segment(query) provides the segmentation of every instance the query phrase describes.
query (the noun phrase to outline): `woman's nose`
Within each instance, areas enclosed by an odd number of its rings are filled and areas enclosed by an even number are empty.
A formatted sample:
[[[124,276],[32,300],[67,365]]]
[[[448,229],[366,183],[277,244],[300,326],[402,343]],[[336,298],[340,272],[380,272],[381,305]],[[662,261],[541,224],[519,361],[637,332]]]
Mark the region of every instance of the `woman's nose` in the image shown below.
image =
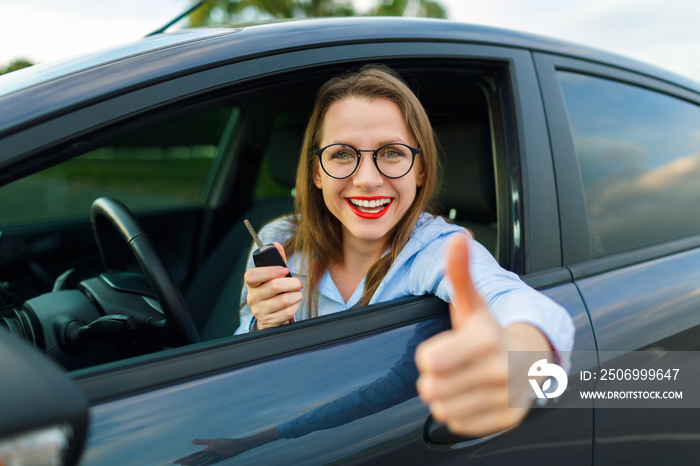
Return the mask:
[[[360,163],[355,172],[352,176],[354,185],[366,191],[371,191],[384,183],[384,178],[378,170],[371,155],[366,155],[360,158]]]

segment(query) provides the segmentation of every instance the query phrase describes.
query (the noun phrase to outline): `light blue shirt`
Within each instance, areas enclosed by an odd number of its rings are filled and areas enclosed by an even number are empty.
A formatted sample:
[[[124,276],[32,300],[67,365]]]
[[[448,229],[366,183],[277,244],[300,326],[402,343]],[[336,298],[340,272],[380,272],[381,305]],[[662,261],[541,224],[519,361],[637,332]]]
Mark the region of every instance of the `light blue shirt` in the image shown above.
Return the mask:
[[[573,347],[574,331],[573,321],[565,309],[547,297],[528,286],[515,274],[502,268],[486,249],[474,239],[470,242],[470,271],[476,287],[488,305],[492,313],[501,326],[506,327],[514,323],[528,323],[538,328],[545,334],[556,351],[571,351]],[[455,233],[469,235],[463,227],[447,223],[442,217],[435,217],[424,213],[420,218],[411,237],[383,279],[369,304],[389,301],[397,298],[415,295],[433,294],[447,302],[451,301],[452,285],[443,274],[445,250],[450,237]],[[326,315],[354,308],[363,296],[365,280],[360,283],[350,299],[346,303],[327,270],[319,282],[318,316]],[[291,236],[290,223],[282,219],[278,219],[265,226],[258,235],[265,244],[277,241],[283,244]],[[254,315],[246,303],[247,289],[244,285],[241,296],[240,326],[235,334],[247,333]],[[299,254],[294,254],[288,260],[288,267],[293,275],[300,278],[306,285],[306,272],[301,269],[301,259]],[[295,315],[297,321],[308,317],[308,307],[302,300],[302,305]],[[247,269],[255,266],[250,252]]]

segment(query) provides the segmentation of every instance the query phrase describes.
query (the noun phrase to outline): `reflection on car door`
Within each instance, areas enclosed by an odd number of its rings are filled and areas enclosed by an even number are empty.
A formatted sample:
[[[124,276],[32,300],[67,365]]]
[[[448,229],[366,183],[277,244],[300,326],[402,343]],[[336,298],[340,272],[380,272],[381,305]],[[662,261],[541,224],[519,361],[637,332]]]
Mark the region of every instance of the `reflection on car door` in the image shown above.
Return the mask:
[[[603,351],[637,350],[654,349],[672,351],[698,351],[700,347],[700,297],[697,292],[697,285],[700,281],[700,250],[691,250],[663,258],[578,280],[578,285],[591,313],[599,349]],[[613,465],[628,462],[633,464],[692,463],[700,454],[697,434],[700,430],[700,421],[695,410],[689,409],[598,409],[596,415],[596,464]]]

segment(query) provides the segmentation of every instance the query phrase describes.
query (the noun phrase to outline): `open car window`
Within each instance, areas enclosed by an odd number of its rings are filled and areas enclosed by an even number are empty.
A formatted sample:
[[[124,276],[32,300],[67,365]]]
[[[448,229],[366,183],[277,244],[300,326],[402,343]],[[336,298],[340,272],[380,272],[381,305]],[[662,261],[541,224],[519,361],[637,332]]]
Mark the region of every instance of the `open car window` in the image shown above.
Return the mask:
[[[14,199],[12,209],[2,211],[0,224],[4,237],[0,245],[0,278],[12,286],[13,298],[1,302],[0,324],[52,353],[70,369],[83,369],[158,351],[171,346],[168,341],[139,341],[137,348],[127,343],[99,342],[91,346],[66,349],[64,340],[46,335],[49,326],[36,323],[44,318],[63,319],[56,310],[52,316],[36,316],[41,306],[22,307],[24,302],[43,296],[40,304],[52,305],[48,294],[54,289],[79,292],[83,280],[94,280],[102,271],[101,259],[90,224],[90,206],[97,197],[117,198],[133,212],[180,288],[194,325],[203,341],[231,338],[238,325],[237,311],[245,266],[252,242],[241,221],[248,218],[256,228],[293,209],[295,173],[300,143],[318,86],[339,71],[334,68],[311,74],[298,73],[281,79],[216,94],[209,99],[181,103],[172,113],[160,111],[152,118],[147,116],[114,131],[114,135],[103,134],[106,143],[0,188],[0,200]],[[478,64],[464,68],[444,66],[424,67],[398,63],[390,64],[400,71],[424,104],[439,139],[444,174],[437,213],[467,228],[503,263],[508,260],[501,247],[511,229],[504,224],[499,190],[506,189],[499,159],[506,157],[494,135],[502,134],[496,74],[502,72],[502,65]],[[127,273],[141,272],[125,243],[113,255],[123,257]],[[143,307],[150,320],[161,312],[151,294],[133,306]],[[85,311],[69,318],[85,326],[106,312]],[[75,294],[58,300],[65,311],[73,304],[86,308],[89,304]],[[56,279],[72,269],[71,283],[56,289]],[[106,313],[132,313],[128,300]],[[133,285],[126,293],[138,294],[143,285]],[[90,352],[89,358],[75,355]]]

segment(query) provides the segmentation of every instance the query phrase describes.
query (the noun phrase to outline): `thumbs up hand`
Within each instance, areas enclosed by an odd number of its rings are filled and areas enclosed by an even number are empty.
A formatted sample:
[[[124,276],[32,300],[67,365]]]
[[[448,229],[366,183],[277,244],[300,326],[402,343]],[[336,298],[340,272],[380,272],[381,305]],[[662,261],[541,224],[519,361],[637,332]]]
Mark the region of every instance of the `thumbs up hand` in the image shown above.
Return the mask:
[[[446,273],[454,286],[453,301],[450,305],[450,315],[453,328],[434,337],[421,344],[416,350],[416,363],[420,373],[417,383],[419,395],[430,407],[434,419],[445,424],[453,433],[473,437],[479,437],[497,432],[516,425],[525,418],[529,408],[509,408],[508,371],[508,351],[550,351],[552,346],[540,330],[529,324],[517,323],[503,329],[492,315],[486,303],[478,292],[471,278],[469,267],[468,239],[460,235],[450,241],[447,251]],[[524,379],[522,384],[513,390],[511,404],[515,406],[526,406],[533,390]],[[523,360],[522,365],[531,363]]]

